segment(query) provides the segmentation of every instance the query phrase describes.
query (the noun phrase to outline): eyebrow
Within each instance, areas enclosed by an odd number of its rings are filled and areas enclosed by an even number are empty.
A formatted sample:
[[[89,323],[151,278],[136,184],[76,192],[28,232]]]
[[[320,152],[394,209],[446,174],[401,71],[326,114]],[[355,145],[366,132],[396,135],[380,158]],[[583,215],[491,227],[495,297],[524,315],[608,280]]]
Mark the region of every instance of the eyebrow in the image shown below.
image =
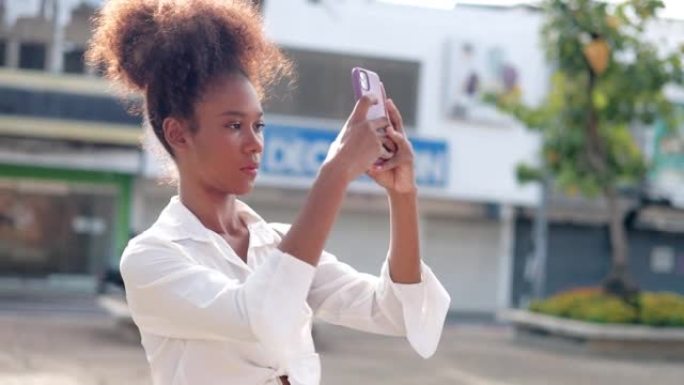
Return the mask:
[[[223,116],[234,116],[243,117],[243,118],[248,116],[251,114],[240,111],[232,111],[228,110],[230,111],[225,111],[218,115]],[[264,114],[262,110],[256,114],[259,117],[263,117]]]

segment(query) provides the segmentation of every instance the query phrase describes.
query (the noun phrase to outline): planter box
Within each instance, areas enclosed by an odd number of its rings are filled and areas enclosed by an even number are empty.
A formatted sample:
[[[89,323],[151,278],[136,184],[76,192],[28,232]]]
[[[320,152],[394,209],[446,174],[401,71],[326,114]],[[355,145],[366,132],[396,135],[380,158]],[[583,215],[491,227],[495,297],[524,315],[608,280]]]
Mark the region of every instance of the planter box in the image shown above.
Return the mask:
[[[684,328],[661,328],[639,325],[605,324],[599,324],[550,316],[519,309],[508,309],[497,313],[497,319],[514,325],[516,336],[522,340],[540,342],[541,339],[554,340],[564,347],[573,347],[588,351],[654,358],[667,358],[684,359]]]

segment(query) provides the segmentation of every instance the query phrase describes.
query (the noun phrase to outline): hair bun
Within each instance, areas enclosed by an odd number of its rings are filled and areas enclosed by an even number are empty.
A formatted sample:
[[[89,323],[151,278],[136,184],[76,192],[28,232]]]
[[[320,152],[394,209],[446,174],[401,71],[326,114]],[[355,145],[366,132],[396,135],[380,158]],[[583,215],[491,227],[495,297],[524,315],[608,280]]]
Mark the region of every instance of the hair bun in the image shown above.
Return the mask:
[[[155,47],[163,46],[156,17],[162,2],[150,1],[137,1],[116,0],[106,2],[94,20],[94,33],[89,45],[86,60],[88,64],[103,71],[106,77],[123,85],[131,91],[143,91],[151,81],[158,66],[158,62],[155,58]]]

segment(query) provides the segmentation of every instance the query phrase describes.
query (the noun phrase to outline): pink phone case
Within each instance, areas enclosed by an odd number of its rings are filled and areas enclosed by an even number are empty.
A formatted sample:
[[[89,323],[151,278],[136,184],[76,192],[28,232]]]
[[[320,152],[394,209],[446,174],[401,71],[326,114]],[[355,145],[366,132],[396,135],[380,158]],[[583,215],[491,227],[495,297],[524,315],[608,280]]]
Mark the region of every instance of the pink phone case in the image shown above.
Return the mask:
[[[370,107],[367,116],[368,119],[375,119],[384,117],[388,117],[385,102],[386,97],[383,85],[377,73],[360,67],[354,67],[352,70],[352,82],[356,100],[360,99],[363,95],[373,95],[378,101],[378,103]],[[388,159],[392,157],[397,148],[396,144],[386,137],[382,140],[385,151],[381,156],[382,159]]]
[[[387,116],[385,102],[384,88],[377,73],[369,70],[358,67],[354,67],[352,70],[352,75],[354,91],[356,100],[360,99],[364,95],[371,95],[378,99],[378,103],[370,108],[367,117],[370,119],[375,119]],[[367,87],[364,87],[362,80],[363,75],[365,74],[367,81]]]

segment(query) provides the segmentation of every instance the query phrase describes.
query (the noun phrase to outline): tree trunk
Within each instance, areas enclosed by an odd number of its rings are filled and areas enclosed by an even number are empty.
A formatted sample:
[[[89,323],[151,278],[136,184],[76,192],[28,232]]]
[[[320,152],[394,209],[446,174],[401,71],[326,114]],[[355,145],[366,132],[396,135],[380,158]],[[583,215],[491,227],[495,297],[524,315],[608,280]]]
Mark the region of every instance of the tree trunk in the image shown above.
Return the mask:
[[[612,256],[611,261],[611,267],[607,277],[603,283],[604,290],[609,293],[619,296],[629,303],[637,305],[636,298],[638,291],[637,287],[631,278],[628,271],[628,246],[626,230],[624,226],[624,216],[625,214],[620,206],[618,194],[614,186],[610,186],[605,189],[605,196],[608,205],[610,221],[609,224],[611,251]]]
[[[623,223],[624,214],[620,206],[617,194],[614,187],[611,186],[606,189],[606,197],[609,210],[610,224],[610,236],[612,252],[612,265],[614,270],[626,270],[628,248],[625,229]]]
[[[618,193],[614,185],[610,184],[604,188],[604,193],[609,209],[609,226],[611,250],[611,268],[603,283],[604,291],[621,297],[624,301],[633,305],[638,308],[638,289],[631,279],[628,272],[628,245],[626,231],[624,225],[624,218],[625,214],[620,206]],[[589,165],[604,183],[610,180],[606,164],[606,151],[601,137],[599,133],[599,121],[597,112],[592,101],[593,91],[596,85],[596,75],[587,61],[588,75],[588,109],[586,130],[587,136],[585,150]]]
[[[593,91],[596,85],[596,76],[591,69],[589,64],[586,65],[589,67],[588,88],[587,123],[586,128],[587,136],[585,144],[585,148],[588,164],[603,180],[606,176],[606,169],[605,160],[606,156],[602,140],[599,134],[599,123],[597,113],[592,101],[593,95]]]

